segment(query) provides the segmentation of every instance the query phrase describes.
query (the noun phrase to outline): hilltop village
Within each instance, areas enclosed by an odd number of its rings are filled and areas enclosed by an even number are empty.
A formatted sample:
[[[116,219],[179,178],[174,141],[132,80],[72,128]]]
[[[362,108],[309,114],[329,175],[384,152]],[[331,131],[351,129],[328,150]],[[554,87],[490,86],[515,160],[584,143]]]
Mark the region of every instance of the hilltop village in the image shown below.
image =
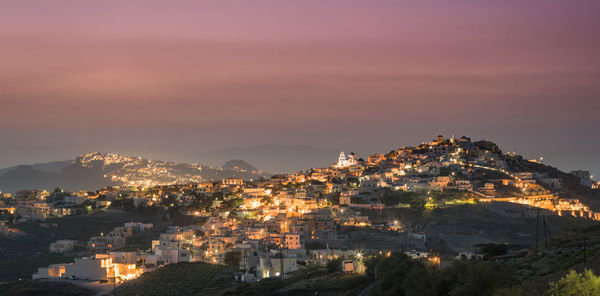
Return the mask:
[[[361,259],[366,252],[387,254],[391,249],[374,246],[364,249],[356,249],[351,236],[344,229],[366,229],[393,234],[401,239],[400,244],[409,256],[440,264],[440,254],[430,252],[426,247],[427,235],[393,218],[373,219],[377,212],[386,209],[405,208],[420,212],[428,209],[467,204],[504,202],[541,209],[557,215],[567,215],[585,219],[600,220],[600,215],[578,199],[561,195],[582,188],[598,188],[588,171],[575,171],[568,174],[541,164],[539,160],[528,160],[513,153],[503,153],[495,144],[485,141],[474,142],[466,137],[447,139],[440,135],[431,141],[415,146],[398,148],[385,154],[373,154],[364,159],[354,154],[341,152],[337,162],[327,167],[257,179],[230,178],[181,184],[148,186],[113,186],[94,191],[66,192],[57,188],[53,191],[25,190],[15,194],[3,193],[0,208],[5,218],[0,225],[1,235],[9,237],[23,235],[15,225],[29,221],[43,223],[48,219],[106,211],[158,208],[203,221],[186,225],[170,225],[143,249],[129,249],[128,239],[155,229],[152,223],[128,222],[108,232],[91,237],[85,242],[60,238],[49,246],[50,252],[62,254],[86,254],[71,261],[41,268],[33,275],[33,279],[78,279],[121,282],[168,264],[183,262],[201,262],[239,266],[238,280],[251,282],[273,277],[284,278],[309,265],[325,266],[331,261],[340,260],[344,272],[363,272],[365,268]],[[476,259],[482,256],[476,250],[451,253],[459,259]]]

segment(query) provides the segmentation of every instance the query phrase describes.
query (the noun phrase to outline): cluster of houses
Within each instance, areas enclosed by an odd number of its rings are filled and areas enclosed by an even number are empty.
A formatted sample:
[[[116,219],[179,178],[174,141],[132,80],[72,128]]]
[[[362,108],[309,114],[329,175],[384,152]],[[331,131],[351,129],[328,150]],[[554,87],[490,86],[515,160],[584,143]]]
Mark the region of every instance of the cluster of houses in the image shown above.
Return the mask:
[[[105,235],[104,233],[99,236],[91,237],[87,244],[88,249],[94,252],[104,252],[108,250],[118,249],[126,246],[126,239],[131,236],[134,232],[139,231],[143,231],[149,229],[153,227],[153,225],[149,223],[130,222],[123,225],[125,226],[116,227],[111,231]]]
[[[204,262],[216,264],[227,263],[227,253],[237,252],[240,258],[239,266],[241,279],[247,281],[252,281],[272,277],[283,277],[295,272],[303,266],[309,258],[305,247],[307,242],[336,247],[338,251],[348,240],[347,235],[338,234],[335,227],[336,222],[328,208],[315,209],[308,211],[299,206],[296,212],[282,212],[276,213],[267,209],[259,214],[259,219],[241,219],[219,216],[212,216],[202,225],[192,225],[184,227],[171,227],[156,240],[152,242],[152,252],[167,264],[182,262]],[[355,256],[347,255],[347,260],[352,260]],[[262,212],[258,207],[255,211]]]
[[[23,190],[16,193],[14,196],[10,193],[1,194],[0,205],[0,212],[10,214],[17,218],[17,222],[38,221],[44,221],[48,218],[54,218],[83,213],[92,209],[87,209],[82,206],[88,199],[95,207],[102,208],[110,205],[110,201],[103,203],[97,199],[99,193],[90,192],[83,190],[69,193],[62,191],[58,193],[51,193],[45,190]],[[60,195],[60,200],[53,200],[54,194]]]
[[[93,204],[97,208],[109,207],[115,199],[127,200],[130,207],[151,206],[157,205],[171,207],[175,204],[186,207],[189,215],[208,217],[203,225],[171,226],[143,252],[119,252],[133,232],[146,230],[150,225],[135,223],[116,228],[105,235],[90,238],[86,247],[96,255],[77,259],[71,264],[59,264],[40,269],[34,278],[60,277],[65,278],[124,280],[161,265],[182,262],[230,263],[227,259],[234,253],[239,255],[240,280],[252,281],[273,277],[285,277],[309,263],[323,265],[334,259],[344,259],[344,270],[350,272],[358,269],[361,253],[351,250],[349,236],[340,232],[340,227],[375,227],[362,210],[380,210],[384,208],[381,198],[382,190],[418,192],[468,192],[486,199],[502,196],[508,188],[520,194],[547,194],[550,188],[560,188],[561,180],[542,173],[524,172],[510,172],[508,164],[494,144],[487,142],[473,142],[467,137],[445,139],[442,135],[429,142],[413,147],[401,147],[386,154],[372,154],[365,160],[353,154],[340,153],[338,162],[324,168],[314,168],[304,172],[276,175],[266,179],[248,181],[240,178],[226,178],[218,181],[147,187],[111,187],[92,192],[79,192],[66,195],[60,202],[69,205]],[[43,201],[49,195],[42,194],[40,198],[30,198],[12,205],[11,211],[18,211],[22,217],[45,217],[56,214],[51,204]],[[71,241],[58,241],[51,246],[51,251],[64,252],[77,244]],[[193,207],[198,196],[211,197],[209,210]],[[401,225],[391,220],[386,230],[401,231]],[[410,234],[413,239],[425,243],[425,234]],[[223,209],[223,203],[235,201],[233,208]],[[307,245],[325,246],[308,250]],[[426,253],[410,253],[409,256],[422,256]],[[332,202],[332,196],[338,196],[338,202]]]
[[[139,264],[146,261],[147,254],[141,254],[136,251],[119,251],[118,249],[125,246],[125,239],[134,233],[144,231],[153,227],[151,223],[127,222],[122,226],[116,227],[106,235],[102,235],[98,237],[92,237],[87,244],[88,252],[95,255],[86,257],[76,258],[73,263],[54,264],[47,267],[39,268],[37,272],[31,277],[34,279],[59,279],[104,280],[122,281],[134,278],[138,276],[149,268],[160,266],[159,262],[150,256],[148,267],[144,264]],[[50,244],[50,253],[66,254],[73,251],[76,247],[80,245],[78,241],[72,240],[59,240]]]
[[[121,251],[118,246],[103,243],[101,248],[97,245],[102,238],[112,237],[125,238],[137,231],[143,231],[153,226],[149,224],[132,222],[116,228],[108,234],[90,238],[88,245],[89,251],[95,255],[75,259],[74,263],[56,264],[41,268],[33,275],[33,279],[53,279],[57,278],[99,281],[122,281],[138,277],[140,274],[168,264],[183,262],[204,262],[216,264],[226,263],[227,252],[239,252],[239,279],[249,282],[271,277],[285,277],[297,271],[309,262],[325,266],[330,260],[340,258],[345,260],[344,271],[352,272],[357,261],[357,252],[339,248],[316,249],[306,253],[304,234],[287,232],[281,229],[287,222],[283,221],[278,225],[270,223],[270,227],[265,224],[246,220],[240,222],[233,218],[226,218],[218,216],[211,216],[204,225],[192,225],[183,227],[171,226],[155,240],[152,241],[150,249],[143,251]],[[337,236],[332,221],[323,217],[328,213],[322,212],[309,219],[320,229],[313,229],[308,224],[302,232],[312,236],[311,241],[332,242],[347,241],[347,236]],[[50,252],[67,253],[78,245],[78,241],[68,240],[60,240],[50,244]]]

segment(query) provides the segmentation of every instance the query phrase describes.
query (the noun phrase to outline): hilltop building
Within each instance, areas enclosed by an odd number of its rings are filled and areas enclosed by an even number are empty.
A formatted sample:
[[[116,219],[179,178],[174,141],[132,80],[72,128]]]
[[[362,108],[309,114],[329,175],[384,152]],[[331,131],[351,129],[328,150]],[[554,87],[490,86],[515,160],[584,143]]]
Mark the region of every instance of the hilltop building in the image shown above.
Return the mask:
[[[351,152],[346,158],[346,156],[343,150],[342,150],[339,155],[337,166],[339,168],[341,168],[353,166],[357,164],[357,161],[355,153]]]

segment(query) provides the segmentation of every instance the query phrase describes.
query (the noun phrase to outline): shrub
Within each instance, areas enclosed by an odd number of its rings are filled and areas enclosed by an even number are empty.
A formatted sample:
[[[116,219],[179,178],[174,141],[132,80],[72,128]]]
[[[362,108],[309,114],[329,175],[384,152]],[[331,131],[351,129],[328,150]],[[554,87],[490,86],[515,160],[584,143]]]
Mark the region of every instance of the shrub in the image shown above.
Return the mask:
[[[551,286],[547,293],[553,296],[587,296],[600,295],[600,277],[594,275],[593,271],[589,270],[585,270],[584,273],[577,273],[572,269],[570,272],[558,281],[550,284]]]

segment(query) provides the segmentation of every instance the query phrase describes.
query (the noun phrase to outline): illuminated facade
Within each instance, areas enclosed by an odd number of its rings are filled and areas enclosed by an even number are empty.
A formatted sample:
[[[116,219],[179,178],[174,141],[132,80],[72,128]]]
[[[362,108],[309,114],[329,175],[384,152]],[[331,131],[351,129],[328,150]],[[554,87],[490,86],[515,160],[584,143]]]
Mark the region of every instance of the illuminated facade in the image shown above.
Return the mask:
[[[342,150],[339,155],[338,161],[337,163],[337,167],[341,168],[353,166],[357,164],[357,161],[356,156],[354,153],[350,153],[347,158],[343,150]]]

